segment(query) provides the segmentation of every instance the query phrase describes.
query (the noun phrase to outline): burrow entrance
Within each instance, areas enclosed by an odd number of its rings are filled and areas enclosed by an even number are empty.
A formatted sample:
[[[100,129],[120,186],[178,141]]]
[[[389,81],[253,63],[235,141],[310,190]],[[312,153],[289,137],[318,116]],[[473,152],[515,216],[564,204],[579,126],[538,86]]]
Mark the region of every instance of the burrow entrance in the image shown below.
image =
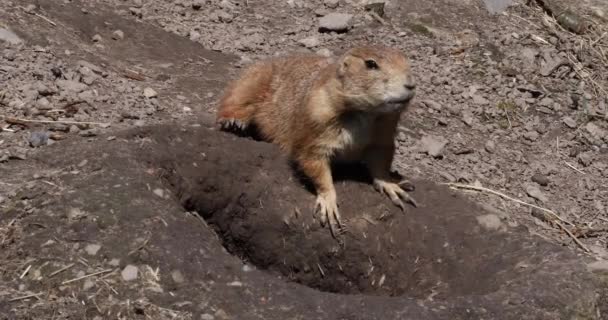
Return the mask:
[[[524,281],[533,268],[521,269],[521,265],[542,267],[544,261],[535,254],[537,240],[526,240],[519,236],[511,238],[504,225],[493,215],[489,215],[448,189],[428,182],[414,181],[416,189],[412,194],[423,206],[416,209],[410,207],[406,213],[402,213],[364,181],[341,180],[336,183],[340,209],[348,227],[343,247],[334,240],[326,228],[322,228],[312,215],[313,196],[294,175],[285,158],[271,145],[210,131],[213,136],[186,141],[168,136],[167,149],[156,149],[157,164],[163,173],[162,178],[187,211],[197,211],[215,230],[228,251],[245,261],[282,278],[323,291],[337,293],[443,299],[460,296],[489,294],[505,286]]]

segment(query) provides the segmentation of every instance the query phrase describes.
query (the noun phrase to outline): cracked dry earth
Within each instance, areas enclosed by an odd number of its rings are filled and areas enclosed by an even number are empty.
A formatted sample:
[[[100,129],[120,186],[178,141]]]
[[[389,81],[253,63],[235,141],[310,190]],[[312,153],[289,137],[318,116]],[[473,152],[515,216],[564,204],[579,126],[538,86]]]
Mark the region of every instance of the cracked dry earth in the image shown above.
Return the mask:
[[[491,15],[482,1],[416,0],[389,1],[373,16],[363,2],[343,0],[305,1],[261,1],[59,0],[55,1],[0,1],[0,316],[7,319],[474,319],[602,319],[606,313],[600,281],[587,278],[608,270],[608,143],[607,68],[604,3],[588,0],[572,9],[593,22],[595,27],[580,36],[564,29],[535,2],[516,1],[504,11]],[[350,215],[354,231],[348,248],[336,248],[309,215],[310,195],[292,179],[282,157],[271,146],[213,132],[213,114],[224,85],[253,60],[295,51],[311,51],[324,55],[337,54],[351,46],[369,41],[398,47],[410,56],[419,82],[417,100],[401,121],[395,170],[417,181],[416,197],[428,197],[429,208],[399,216],[365,185],[340,182],[341,206],[361,212],[362,220]],[[345,32],[319,32],[321,19],[340,25]],[[454,183],[477,188],[452,190],[440,183]],[[284,188],[263,186],[290,181]],[[542,287],[556,278],[554,287]]]

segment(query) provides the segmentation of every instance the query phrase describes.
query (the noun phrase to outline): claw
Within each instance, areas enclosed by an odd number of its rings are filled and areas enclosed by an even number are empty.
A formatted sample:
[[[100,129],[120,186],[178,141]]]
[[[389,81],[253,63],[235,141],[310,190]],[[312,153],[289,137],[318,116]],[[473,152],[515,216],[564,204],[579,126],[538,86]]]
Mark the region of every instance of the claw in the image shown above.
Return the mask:
[[[335,196],[327,195],[318,195],[315,206],[315,214],[318,216],[322,226],[329,225],[330,231],[333,237],[336,238],[340,234],[340,230],[342,230],[342,224],[340,216],[335,199]]]
[[[375,188],[380,192],[388,196],[395,205],[399,207],[403,211],[405,211],[405,206],[403,203],[402,199],[409,203],[417,209],[418,205],[414,198],[412,197],[401,188],[399,184],[388,182],[381,180],[375,180],[374,183]]]

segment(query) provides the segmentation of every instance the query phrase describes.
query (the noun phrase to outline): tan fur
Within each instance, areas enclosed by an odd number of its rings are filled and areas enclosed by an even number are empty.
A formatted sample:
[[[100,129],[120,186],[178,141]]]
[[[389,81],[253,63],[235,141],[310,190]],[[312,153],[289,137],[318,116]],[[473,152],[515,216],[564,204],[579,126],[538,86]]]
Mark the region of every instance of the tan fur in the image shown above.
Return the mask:
[[[416,204],[398,185],[387,181],[395,149],[394,140],[400,115],[413,97],[415,85],[407,58],[398,51],[387,47],[371,46],[353,48],[338,58],[328,58],[315,55],[293,55],[259,62],[246,69],[240,77],[227,88],[218,111],[218,121],[224,128],[234,124],[241,129],[253,124],[264,139],[277,144],[297,162],[304,173],[313,181],[317,194],[317,209],[324,224],[329,218],[331,229],[340,223],[336,202],[336,196],[330,169],[330,161],[366,161],[376,188],[390,197],[394,203],[403,208],[400,197]],[[379,68],[367,65],[366,60],[373,60]]]

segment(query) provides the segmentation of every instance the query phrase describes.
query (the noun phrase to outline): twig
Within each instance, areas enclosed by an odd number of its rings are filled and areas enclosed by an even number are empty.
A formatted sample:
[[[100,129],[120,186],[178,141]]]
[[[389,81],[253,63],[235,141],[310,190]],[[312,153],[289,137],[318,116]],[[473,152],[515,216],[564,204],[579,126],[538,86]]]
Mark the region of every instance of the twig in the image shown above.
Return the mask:
[[[559,221],[553,221],[557,226],[571,237],[575,242],[578,246],[586,252],[591,252],[577,237],[573,235],[571,231],[564,226],[560,221],[574,227],[577,227],[574,224],[565,220],[555,213],[554,211],[531,204],[525,202],[508,196],[502,193],[486,188],[463,184],[453,183],[444,183],[444,184],[454,188],[466,189],[484,192],[487,192],[517,203],[541,210],[548,213],[554,217]]]
[[[566,161],[564,161],[565,164],[572,169],[582,174],[584,174],[586,173],[581,170],[577,168],[573,165]]]
[[[56,26],[57,24],[48,18],[42,15],[35,12],[33,12],[26,10],[27,9],[23,7],[19,7],[27,13],[32,14],[44,20],[53,26]]]
[[[35,297],[35,298],[40,299],[37,297],[41,295],[44,293],[39,293],[35,294],[32,294],[24,296],[14,298],[9,300],[9,302],[19,301],[22,300]]]
[[[444,184],[454,188],[466,189],[490,193],[499,196],[503,198],[520,204],[534,208],[548,213],[560,221],[569,225],[575,227],[576,225],[562,218],[553,211],[548,209],[513,198],[505,194],[487,188],[470,185],[455,183],[444,183]]]
[[[51,124],[55,123],[64,124],[81,124],[92,125],[109,126],[110,124],[111,123],[91,122],[74,121],[64,120],[39,120],[23,119],[7,117],[3,120],[9,123],[19,124],[26,123],[36,123]]]
[[[60,269],[55,271],[49,275],[49,279],[50,278],[62,272],[67,270],[75,265],[75,263],[72,263]]]
[[[325,277],[325,274],[320,264],[318,263],[317,262],[317,266],[320,273],[322,277]]]
[[[21,279],[28,273],[32,266],[33,265],[29,265],[23,272],[20,276],[19,278]]]
[[[140,250],[144,248],[150,240],[151,239],[151,235],[149,235],[144,241],[143,243],[134,249],[129,252],[128,255],[129,256]]]
[[[101,274],[106,273],[113,271],[113,269],[108,269],[86,275],[76,278],[69,280],[67,280],[61,283],[63,285],[78,281],[83,279],[87,278]]]

